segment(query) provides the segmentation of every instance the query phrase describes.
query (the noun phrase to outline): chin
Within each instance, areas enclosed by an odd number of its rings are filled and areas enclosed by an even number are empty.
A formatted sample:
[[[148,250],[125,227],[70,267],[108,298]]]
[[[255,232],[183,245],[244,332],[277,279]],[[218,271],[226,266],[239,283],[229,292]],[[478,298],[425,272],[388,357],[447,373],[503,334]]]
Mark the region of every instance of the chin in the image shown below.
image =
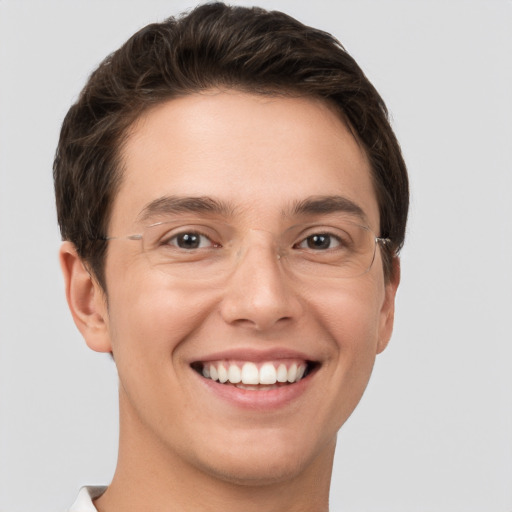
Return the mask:
[[[301,460],[261,460],[261,456],[258,461],[248,458],[234,460],[226,459],[221,464],[204,468],[211,475],[220,480],[233,484],[241,486],[266,486],[281,483],[285,481],[292,480],[302,473],[307,465]]]
[[[233,439],[228,448],[208,457],[208,463],[203,465],[203,470],[215,477],[228,483],[245,486],[255,486],[270,485],[293,480],[303,474],[316,465],[332,461],[336,442],[336,436],[329,442],[319,443],[315,446],[310,442],[287,436],[287,440],[280,438],[271,440],[268,435],[259,435],[253,432],[250,440],[243,442]],[[255,436],[258,436],[258,442],[254,441]]]

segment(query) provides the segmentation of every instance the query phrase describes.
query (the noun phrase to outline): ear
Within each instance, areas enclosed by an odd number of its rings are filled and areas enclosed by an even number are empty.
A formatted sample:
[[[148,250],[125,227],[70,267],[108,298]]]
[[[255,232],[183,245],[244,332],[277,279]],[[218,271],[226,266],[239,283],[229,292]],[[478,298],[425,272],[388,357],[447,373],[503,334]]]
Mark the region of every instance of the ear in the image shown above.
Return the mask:
[[[74,321],[89,347],[93,350],[100,352],[112,352],[108,326],[108,311],[105,293],[97,281],[90,273],[78,254],[74,245],[70,242],[63,242],[59,252],[59,257],[65,283],[66,298]]]
[[[389,281],[385,283],[385,296],[380,315],[379,334],[377,346],[377,354],[381,353],[388,345],[393,330],[395,306],[395,299],[398,286],[400,282],[400,260],[396,255],[392,260],[393,269]]]

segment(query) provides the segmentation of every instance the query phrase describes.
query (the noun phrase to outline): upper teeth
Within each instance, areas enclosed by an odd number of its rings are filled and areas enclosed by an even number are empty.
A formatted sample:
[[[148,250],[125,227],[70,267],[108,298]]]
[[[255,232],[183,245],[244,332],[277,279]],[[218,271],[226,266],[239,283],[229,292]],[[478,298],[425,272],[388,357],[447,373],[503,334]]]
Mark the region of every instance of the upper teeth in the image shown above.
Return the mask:
[[[228,382],[234,384],[241,383],[251,385],[271,385],[277,382],[282,383],[288,382],[293,383],[298,381],[303,377],[306,370],[306,363],[293,363],[288,366],[283,363],[277,363],[265,362],[259,368],[254,362],[245,362],[241,366],[235,363],[221,362],[205,363],[202,370],[203,376],[222,383]]]

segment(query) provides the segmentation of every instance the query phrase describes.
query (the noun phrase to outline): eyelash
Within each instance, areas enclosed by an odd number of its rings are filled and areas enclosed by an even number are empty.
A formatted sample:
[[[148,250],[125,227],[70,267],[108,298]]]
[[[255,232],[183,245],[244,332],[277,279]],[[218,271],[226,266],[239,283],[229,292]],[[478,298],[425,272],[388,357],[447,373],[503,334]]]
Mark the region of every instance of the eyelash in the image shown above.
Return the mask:
[[[210,236],[197,230],[187,230],[172,234],[171,236],[167,236],[162,239],[161,245],[165,246],[168,245],[174,246],[180,249],[184,249],[183,247],[179,247],[177,241],[179,237],[183,237],[189,235],[201,238],[206,238],[210,244],[209,248],[212,247],[217,248],[221,247],[221,244],[214,242]],[[204,249],[204,247],[198,247],[197,249]],[[170,243],[175,239],[176,243]],[[193,248],[189,250],[195,249],[197,248]]]
[[[337,248],[344,245],[340,237],[328,232],[317,232],[310,234],[301,240],[301,241],[294,245],[294,248],[306,249],[310,249],[314,250],[316,248],[310,247],[301,247],[303,243],[307,243],[315,237],[322,237],[329,238],[329,247],[325,249],[317,247],[318,251],[331,250]],[[332,242],[336,242],[336,247],[331,246]]]
[[[314,250],[316,252],[321,252],[325,250],[331,250],[340,247],[344,244],[340,237],[328,232],[322,232],[320,231],[309,234],[293,245],[294,249]],[[221,244],[212,240],[211,236],[196,230],[192,230],[188,231],[183,231],[166,237],[161,241],[161,245],[166,246],[170,245],[181,249],[188,250],[183,247],[180,247],[178,241],[179,237],[190,235],[194,237],[204,238],[209,241],[209,248],[219,248],[223,246]],[[316,247],[307,246],[309,247],[303,247],[301,246],[311,240],[315,237],[324,237],[329,239],[329,247],[325,248]],[[206,247],[197,247],[187,248],[190,250],[199,249],[203,249]],[[331,247],[333,242],[336,244],[335,247]],[[198,244],[201,245],[201,239]],[[175,241],[175,244],[170,242]]]

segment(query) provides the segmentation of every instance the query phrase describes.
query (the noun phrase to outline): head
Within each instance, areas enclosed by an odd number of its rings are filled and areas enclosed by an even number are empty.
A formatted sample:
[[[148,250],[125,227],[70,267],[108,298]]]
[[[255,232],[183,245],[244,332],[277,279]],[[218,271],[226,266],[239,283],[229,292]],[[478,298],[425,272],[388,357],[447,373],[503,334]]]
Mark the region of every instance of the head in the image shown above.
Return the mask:
[[[285,480],[332,460],[336,433],[358,403],[368,381],[376,354],[385,348],[391,334],[399,268],[397,252],[403,243],[408,203],[406,169],[382,100],[355,62],[331,35],[305,26],[281,13],[208,3],[185,16],[145,27],[105,60],[94,73],[65,119],[55,162],[55,179],[59,220],[65,245],[61,255],[70,306],[77,324],[91,348],[114,354],[120,378],[121,432],[131,439],[131,450],[171,468],[179,462],[228,481],[248,483]],[[311,276],[307,272],[318,251],[307,245],[318,230],[338,229],[338,213],[389,241],[378,246],[370,270],[343,280],[332,277],[332,264]],[[200,244],[180,262],[187,273],[166,270],[143,253],[138,235],[167,218],[170,211],[182,220]],[[257,372],[260,384],[284,371],[289,381],[249,390],[219,382],[222,372]],[[305,272],[298,277],[289,270],[289,254],[306,254]],[[231,249],[228,270],[208,271],[219,260],[220,248]],[[180,235],[172,236],[168,243],[176,250]]]

